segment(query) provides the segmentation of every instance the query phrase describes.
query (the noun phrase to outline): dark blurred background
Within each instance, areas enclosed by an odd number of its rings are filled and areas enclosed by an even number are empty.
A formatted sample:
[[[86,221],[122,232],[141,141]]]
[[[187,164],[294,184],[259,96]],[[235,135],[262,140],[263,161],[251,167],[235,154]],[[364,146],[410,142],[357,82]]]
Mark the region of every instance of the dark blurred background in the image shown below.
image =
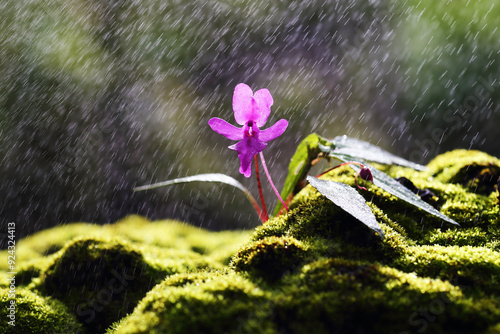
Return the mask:
[[[198,173],[219,172],[234,176],[258,195],[254,178],[246,179],[238,173],[237,153],[226,148],[233,143],[210,130],[206,122],[214,115],[235,123],[231,106],[233,88],[241,81],[255,89],[268,88],[275,100],[267,126],[284,117],[291,123],[284,136],[270,143],[264,152],[275,182],[281,188],[288,162],[299,142],[312,131],[329,138],[344,134],[370,142],[418,163],[425,163],[439,153],[456,148],[479,149],[500,157],[500,82],[500,4],[495,0],[474,1],[392,0],[312,1],[216,0],[3,0],[0,4],[0,182],[2,230],[8,222],[15,222],[17,238],[44,228],[75,221],[109,223],[134,212],[154,219],[172,217],[209,229],[250,228],[259,224],[258,218],[239,191],[227,186],[200,183],[134,193],[132,187]],[[266,184],[268,202],[275,201]]]

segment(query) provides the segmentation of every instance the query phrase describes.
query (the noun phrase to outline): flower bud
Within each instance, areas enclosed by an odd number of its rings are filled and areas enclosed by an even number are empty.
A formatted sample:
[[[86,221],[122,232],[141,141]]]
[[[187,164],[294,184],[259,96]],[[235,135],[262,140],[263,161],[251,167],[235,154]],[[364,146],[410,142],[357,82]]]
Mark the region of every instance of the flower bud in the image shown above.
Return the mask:
[[[359,173],[359,175],[363,180],[373,182],[373,177],[371,172],[369,168],[365,167],[362,167]]]

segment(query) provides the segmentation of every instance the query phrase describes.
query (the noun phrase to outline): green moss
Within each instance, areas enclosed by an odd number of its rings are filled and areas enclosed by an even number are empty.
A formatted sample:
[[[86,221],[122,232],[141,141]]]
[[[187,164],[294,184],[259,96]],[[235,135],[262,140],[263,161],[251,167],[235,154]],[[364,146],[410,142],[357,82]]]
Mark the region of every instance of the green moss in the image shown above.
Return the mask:
[[[26,287],[42,298],[50,297],[63,303],[71,314],[91,333],[103,332],[111,324],[129,313],[154,285],[160,282],[166,277],[178,273],[225,268],[239,245],[248,239],[249,232],[237,231],[211,232],[178,222],[172,221],[151,222],[139,216],[130,216],[114,224],[102,226],[80,223],[56,227],[33,235],[18,242],[16,249],[16,288]],[[0,271],[0,286],[8,286],[7,269],[2,261],[4,271]]]
[[[314,328],[315,333],[392,333],[411,332],[420,333],[426,330],[431,333],[475,333],[483,331],[490,323],[495,323],[499,313],[498,309],[489,309],[487,304],[474,304],[472,300],[464,296],[461,290],[448,282],[437,279],[432,279],[402,272],[392,268],[364,262],[328,258],[316,261],[304,266],[300,275],[291,276],[284,289],[282,295],[277,298],[275,312],[277,321],[284,326],[283,332],[290,331],[303,334]]]
[[[66,311],[60,321],[73,317],[89,332],[126,333],[219,333],[223,332],[296,333],[364,332],[377,333],[499,333],[500,305],[500,218],[497,184],[491,181],[499,174],[499,160],[479,152],[458,150],[444,154],[431,162],[427,171],[420,172],[396,166],[376,166],[393,177],[407,177],[418,189],[427,189],[434,194],[431,203],[442,212],[459,222],[462,226],[454,226],[390,195],[372,184],[364,184],[368,190],[359,192],[366,199],[385,235],[383,240],[364,225],[341,210],[308,185],[293,198],[289,212],[258,227],[251,236],[245,232],[210,232],[173,221],[151,222],[139,216],[128,217],[117,223],[101,227],[88,224],[75,224],[44,231],[18,242],[17,270],[19,287],[43,301],[54,301]],[[355,172],[345,167],[332,171],[323,177],[353,185]],[[0,287],[8,286],[5,264],[0,264]]]
[[[385,333],[416,332],[448,333],[452,332],[471,333],[484,332],[490,325],[495,324],[500,314],[498,306],[485,297],[479,303],[464,295],[462,289],[446,281],[421,277],[384,266],[364,262],[343,260],[331,258],[321,258],[302,267],[298,273],[289,274],[282,280],[279,288],[270,288],[232,272],[211,272],[174,275],[155,287],[141,302],[132,314],[113,327],[108,333],[219,333],[223,332],[232,333],[250,332],[273,333],[291,332],[296,333],[324,333],[339,332],[343,333],[362,332]]]
[[[91,332],[102,332],[113,322],[117,320],[125,314],[132,311],[135,306],[155,284],[159,281],[168,273],[146,263],[141,253],[125,242],[117,240],[101,240],[94,238],[77,238],[63,248],[53,260],[53,264],[43,271],[35,287],[43,294],[61,300]]]
[[[116,329],[112,333],[207,333],[276,332],[270,316],[270,309],[267,296],[269,293],[263,290],[249,280],[235,273],[214,272],[210,273],[181,274],[170,277],[150,291],[147,296],[143,299],[133,313],[123,321],[116,325]]]
[[[461,246],[414,246],[409,248],[404,256],[394,262],[394,266],[409,272],[414,272],[421,276],[445,279],[459,285],[481,291],[481,293],[494,295],[500,298],[500,287],[497,282],[500,280],[500,253],[485,247]]]
[[[467,246],[486,247],[493,250],[498,251],[500,250],[500,240],[496,240],[488,236],[487,232],[476,226],[465,229],[458,229],[441,231],[441,229],[436,229],[429,231],[429,233],[425,235],[421,241],[422,244],[448,246]]]
[[[500,323],[497,323],[499,324],[490,327],[486,332],[486,334],[499,334],[500,332]]]
[[[78,322],[76,318],[67,308],[64,304],[57,300],[49,297],[42,297],[26,289],[20,288],[16,288],[15,293],[15,309],[14,318],[9,318],[11,313],[8,307],[11,307],[11,298],[9,298],[9,290],[5,288],[0,288],[0,317],[2,320],[2,326],[0,326],[0,333],[22,333],[27,334],[31,333],[35,334],[44,333],[85,333],[83,326]],[[9,325],[9,321],[13,321],[14,326]]]
[[[318,256],[326,254],[341,256],[345,253],[362,258],[367,256],[365,250],[368,245],[381,252],[379,238],[371,230],[343,211],[318,193],[313,192],[307,187],[294,201],[289,212],[286,216],[276,218],[257,228],[253,236],[253,240],[258,241],[273,236],[277,237],[288,236],[305,243],[303,247],[307,248]]]
[[[444,183],[456,183],[468,185],[470,190],[476,188],[469,186],[474,185],[469,182],[478,176],[487,176],[483,172],[490,172],[490,175],[497,177],[493,181],[497,181],[499,176],[500,160],[483,152],[471,150],[455,150],[440,155],[431,161],[428,166],[429,168],[429,172],[434,175],[437,180]],[[480,181],[491,181],[486,179],[484,180],[477,180]]]
[[[78,223],[60,226],[39,232],[17,242],[16,249],[16,265],[20,266],[24,263],[29,263],[46,257],[59,251],[69,241],[79,236],[98,237],[106,238],[112,235],[137,245],[146,245],[155,246],[165,249],[186,250],[191,251],[195,248],[204,255],[210,255],[219,262],[227,264],[230,258],[242,243],[248,239],[249,232],[239,231],[210,232],[184,223],[170,220],[152,222],[143,217],[133,215],[126,217],[116,223],[102,226],[85,223]],[[3,260],[0,264],[0,270],[7,270],[7,262]],[[0,256],[6,255],[6,251],[2,251]]]
[[[433,301],[434,295],[415,294],[403,289],[396,298],[402,301],[391,308],[387,298],[392,298],[388,292],[378,292],[372,296],[368,290],[380,283],[380,270],[400,270],[399,275],[407,275],[405,281],[410,291],[418,291],[414,285],[422,286],[422,282],[443,282],[464,292],[449,307],[449,314],[438,321],[426,325],[434,332],[447,332],[447,327],[465,332],[486,331],[488,324],[493,325],[500,310],[500,290],[497,283],[500,279],[499,226],[499,207],[494,193],[487,196],[469,185],[460,182],[450,183],[444,182],[444,174],[451,181],[460,179],[465,168],[473,162],[478,164],[486,161],[488,171],[497,171],[498,159],[476,152],[471,152],[471,161],[465,161],[467,157],[463,151],[448,153],[444,159],[440,157],[432,162],[428,171],[419,172],[406,168],[391,166],[377,166],[393,177],[407,177],[420,189],[428,189],[435,194],[434,202],[441,211],[461,223],[461,227],[452,226],[398,199],[373,185],[368,185],[366,191],[361,192],[370,206],[386,235],[385,239],[375,238],[373,234],[360,223],[343,213],[311,187],[304,188],[293,200],[289,214],[275,219],[256,230],[252,243],[241,249],[237,257],[243,253],[246,265],[255,256],[266,259],[265,252],[272,254],[272,239],[277,247],[279,238],[292,237],[308,250],[308,256],[301,258],[305,268],[317,258],[325,257],[337,261],[350,261],[354,274],[348,276],[352,286],[348,288],[326,278],[336,276],[331,272],[325,273],[325,283],[320,289],[307,290],[306,294],[292,297],[301,308],[310,309],[311,313],[295,314],[294,307],[286,306],[283,312],[283,321],[289,331],[304,332],[312,325],[327,332],[336,329],[342,332],[369,331],[368,328],[376,328],[375,332],[401,331],[408,326],[412,305],[425,305]],[[298,282],[295,274],[298,265],[284,261],[275,264],[282,273],[288,268],[288,274],[282,281],[291,297],[296,286],[308,286],[307,282]],[[350,291],[349,300],[353,304],[351,312],[345,309],[336,316],[335,306],[327,300],[343,298],[333,293],[326,299],[321,298],[333,286],[340,291]],[[326,178],[354,185],[355,173],[346,167],[329,172]],[[355,316],[368,319],[366,328],[360,328],[354,320]],[[236,267],[252,274],[259,265]],[[399,318],[406,308],[406,318],[382,320],[387,316]],[[316,296],[319,301],[315,304],[308,298],[308,294]],[[325,269],[326,262],[320,262],[318,273]],[[482,322],[480,328],[473,325],[476,320]],[[365,303],[372,305],[363,313]],[[267,247],[256,247],[262,241]],[[408,332],[414,332],[419,330],[414,326]],[[414,323],[419,323],[418,317],[413,317]],[[368,302],[365,296],[371,296],[372,300]],[[373,314],[379,314],[380,318],[373,318]],[[366,261],[374,265],[366,266]],[[287,277],[292,283],[287,285]]]
[[[141,244],[133,244],[120,238],[110,239],[91,237],[75,239],[53,256],[51,265],[46,268],[32,286],[43,294],[52,296],[64,302],[92,332],[102,332],[112,323],[131,311],[153,286],[169,275],[177,273],[202,269],[223,268],[222,263],[189,250],[166,248]]]
[[[252,275],[273,281],[281,277],[285,272],[289,272],[298,267],[301,263],[305,261],[308,256],[306,247],[303,244],[292,237],[276,237],[274,236],[265,238],[261,240],[253,242],[240,249],[233,259],[232,266],[238,271],[245,271]]]

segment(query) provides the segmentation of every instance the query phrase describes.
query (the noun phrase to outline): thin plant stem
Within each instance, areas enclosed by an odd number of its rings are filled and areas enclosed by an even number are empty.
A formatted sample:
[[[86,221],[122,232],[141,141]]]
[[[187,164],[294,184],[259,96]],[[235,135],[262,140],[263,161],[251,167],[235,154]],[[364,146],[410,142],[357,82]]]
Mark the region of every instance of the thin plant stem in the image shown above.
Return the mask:
[[[265,203],[264,197],[261,184],[260,177],[259,169],[258,164],[258,160],[257,155],[254,156],[255,160],[255,165],[257,182],[258,184],[259,194],[262,206],[263,212],[263,217],[266,219],[263,222],[267,221],[269,218],[267,210]]]
[[[256,200],[251,201],[251,202],[254,208],[259,216],[260,219],[262,223],[265,223],[268,219],[269,218],[265,216],[258,204]]]
[[[335,169],[341,167],[345,165],[354,164],[361,166],[359,167],[363,167],[365,166],[360,163],[356,162],[347,162],[340,164],[331,168],[317,175],[316,178],[318,178]]]
[[[259,154],[261,159],[262,165],[268,179],[276,195],[288,212],[289,210],[285,202],[280,195],[274,184],[272,180],[266,164],[265,161],[262,151]]]
[[[323,175],[335,169],[343,166],[346,165],[354,164],[359,166],[363,169],[364,165],[360,163],[356,162],[346,162],[341,164],[340,164],[325,171],[316,176],[318,178]],[[356,187],[362,190],[366,190],[366,188],[358,185],[357,179],[359,175],[360,174],[356,174],[355,179],[355,183]]]

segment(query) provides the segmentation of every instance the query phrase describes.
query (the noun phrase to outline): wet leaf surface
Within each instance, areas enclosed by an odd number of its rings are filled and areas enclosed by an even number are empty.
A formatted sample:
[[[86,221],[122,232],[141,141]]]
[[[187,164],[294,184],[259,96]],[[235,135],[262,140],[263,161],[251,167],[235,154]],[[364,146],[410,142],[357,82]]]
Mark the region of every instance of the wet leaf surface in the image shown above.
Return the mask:
[[[384,238],[384,234],[370,208],[366,203],[365,199],[353,188],[345,183],[323,180],[308,175],[307,179],[313,187],[317,189],[319,192],[345,211],[363,223]]]

